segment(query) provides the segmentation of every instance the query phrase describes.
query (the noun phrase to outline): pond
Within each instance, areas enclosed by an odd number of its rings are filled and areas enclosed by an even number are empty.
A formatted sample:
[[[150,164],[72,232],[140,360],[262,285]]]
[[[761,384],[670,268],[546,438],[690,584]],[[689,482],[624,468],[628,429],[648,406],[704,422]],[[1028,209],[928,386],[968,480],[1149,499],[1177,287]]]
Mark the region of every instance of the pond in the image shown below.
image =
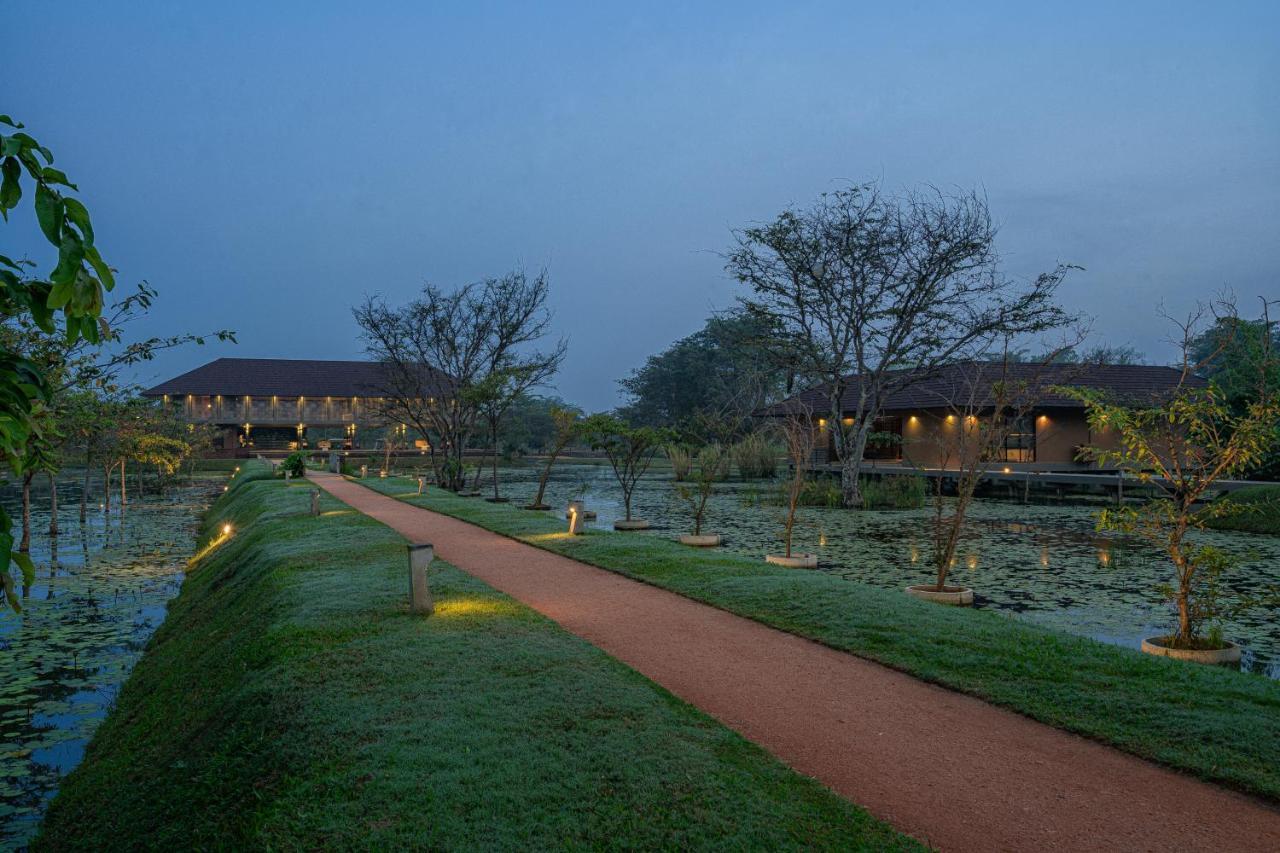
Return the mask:
[[[1170,580],[1173,568],[1161,553],[1132,539],[1095,532],[1095,514],[1105,503],[1033,495],[1031,501],[979,500],[972,506],[953,577],[975,589],[975,606],[1007,612],[1036,623],[1137,649],[1143,638],[1168,632],[1173,625],[1173,609],[1161,601],[1155,587]],[[805,507],[801,511],[793,548],[820,554],[820,570],[888,589],[932,581],[929,560],[931,509],[866,511]],[[725,548],[754,558],[780,549],[781,509],[774,504],[775,483],[730,481],[719,484],[708,511],[705,530],[725,535]],[[1234,593],[1249,594],[1280,586],[1280,537],[1241,533],[1205,531],[1194,536],[1224,548],[1241,559],[1224,577],[1224,585]],[[554,470],[547,503],[560,508],[585,488],[586,506],[599,512],[596,526],[607,529],[622,513],[620,490],[607,465],[564,464]],[[1244,646],[1244,668],[1280,679],[1280,623],[1274,610],[1261,609],[1242,614],[1224,623],[1224,636]],[[639,535],[671,536],[691,530],[689,511],[677,495],[670,468],[656,468],[639,483],[633,501],[633,516],[649,520],[658,528]],[[515,466],[503,472],[504,489],[517,504],[532,496],[540,470]]]
[[[59,537],[47,536],[50,517],[47,489],[33,498],[31,555],[38,573],[34,584],[23,593],[23,613],[0,612],[0,849],[21,848],[35,832],[40,816],[63,776],[79,762],[89,738],[112,705],[119,690],[146,643],[166,615],[166,602],[179,591],[187,559],[192,555],[199,515],[226,481],[226,476],[197,477],[194,482],[171,490],[166,496],[132,500],[124,514],[114,505],[109,514],[92,504],[86,525],[79,524],[79,486],[69,483],[59,486]],[[15,487],[0,488],[0,501],[16,520],[21,499]]]

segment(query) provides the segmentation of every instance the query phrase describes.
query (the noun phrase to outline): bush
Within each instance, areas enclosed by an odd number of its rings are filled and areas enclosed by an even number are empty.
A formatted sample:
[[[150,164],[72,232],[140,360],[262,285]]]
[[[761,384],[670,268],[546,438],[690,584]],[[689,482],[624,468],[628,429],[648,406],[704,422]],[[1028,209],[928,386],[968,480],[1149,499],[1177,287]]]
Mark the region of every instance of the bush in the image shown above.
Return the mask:
[[[838,480],[830,477],[821,477],[808,480],[802,486],[799,498],[799,506],[837,508],[842,505],[842,492]]]
[[[776,476],[778,464],[782,451],[761,433],[752,433],[733,446],[732,456],[738,467],[740,476],[746,479],[762,479]]]
[[[895,475],[876,478],[863,478],[861,484],[865,509],[909,509],[923,507],[926,496],[925,478],[908,475]]]
[[[1242,489],[1218,499],[1231,506],[1231,511],[1224,515],[1206,519],[1206,526],[1213,529],[1280,535],[1280,486],[1255,486]]]
[[[282,472],[287,472],[291,477],[300,478],[305,476],[307,459],[306,454],[301,451],[295,451],[285,458],[279,467]]]
[[[684,446],[674,444],[666,446],[665,451],[667,457],[671,463],[676,481],[681,482],[686,480],[691,472],[693,461],[690,451]]]

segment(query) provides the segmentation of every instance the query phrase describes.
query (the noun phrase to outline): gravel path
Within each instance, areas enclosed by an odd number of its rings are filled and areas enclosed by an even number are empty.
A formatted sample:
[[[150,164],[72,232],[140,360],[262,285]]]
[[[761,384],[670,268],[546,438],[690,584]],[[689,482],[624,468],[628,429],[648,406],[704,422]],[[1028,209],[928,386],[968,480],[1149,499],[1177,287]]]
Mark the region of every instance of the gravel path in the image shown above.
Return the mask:
[[[311,473],[315,482],[339,499],[417,542],[432,542],[439,557],[532,607],[768,750],[795,770],[813,777],[907,833],[943,850],[1280,850],[1280,809],[875,664],[622,576],[526,545],[467,523],[387,497],[335,475]]]

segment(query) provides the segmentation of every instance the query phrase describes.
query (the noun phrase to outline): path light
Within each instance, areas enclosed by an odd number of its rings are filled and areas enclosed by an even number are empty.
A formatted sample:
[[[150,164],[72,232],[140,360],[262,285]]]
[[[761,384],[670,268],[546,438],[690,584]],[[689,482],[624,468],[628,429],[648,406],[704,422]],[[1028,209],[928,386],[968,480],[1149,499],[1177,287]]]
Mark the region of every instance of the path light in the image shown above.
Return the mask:
[[[418,491],[417,493],[419,496],[423,494],[425,489],[425,477],[420,476],[417,479]]]
[[[311,494],[310,514],[313,516],[319,516],[319,506],[320,494],[319,490],[314,490]]]
[[[224,537],[228,537],[232,534],[233,530],[231,523],[224,523],[222,530],[222,534]]]
[[[582,527],[584,519],[584,505],[582,501],[570,501],[567,510],[567,519],[569,524],[568,531],[571,535],[578,535],[582,533]]]
[[[428,585],[426,573],[433,559],[433,547],[430,543],[408,544],[407,549],[410,574],[410,608],[413,613],[428,615],[433,612],[433,604]]]

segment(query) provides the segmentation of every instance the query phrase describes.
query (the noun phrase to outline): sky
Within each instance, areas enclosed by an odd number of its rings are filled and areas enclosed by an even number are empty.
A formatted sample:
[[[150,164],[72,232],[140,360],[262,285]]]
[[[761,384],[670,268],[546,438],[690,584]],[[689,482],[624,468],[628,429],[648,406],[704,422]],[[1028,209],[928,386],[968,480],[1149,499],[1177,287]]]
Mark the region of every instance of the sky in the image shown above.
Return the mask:
[[[556,330],[570,339],[569,357],[552,391],[593,411],[620,403],[616,381],[742,294],[722,268],[732,232],[851,181],[880,180],[890,191],[927,184],[984,191],[1000,228],[999,245],[1009,275],[1027,279],[1061,261],[1084,266],[1064,284],[1064,303],[1091,316],[1097,339],[1136,346],[1158,361],[1171,356],[1157,304],[1176,312],[1229,287],[1246,307],[1280,294],[1280,2],[833,3],[181,3],[6,1],[1,9],[0,105],[53,151],[93,213],[98,245],[125,289],[144,279],[161,294],[151,313],[129,332],[138,336],[235,329],[240,342],[169,351],[132,377],[147,386],[220,356],[345,359],[363,356],[350,307],[370,294],[405,303],[427,282],[448,288],[522,267],[549,270]],[[28,209],[0,232],[0,252],[48,260]]]

